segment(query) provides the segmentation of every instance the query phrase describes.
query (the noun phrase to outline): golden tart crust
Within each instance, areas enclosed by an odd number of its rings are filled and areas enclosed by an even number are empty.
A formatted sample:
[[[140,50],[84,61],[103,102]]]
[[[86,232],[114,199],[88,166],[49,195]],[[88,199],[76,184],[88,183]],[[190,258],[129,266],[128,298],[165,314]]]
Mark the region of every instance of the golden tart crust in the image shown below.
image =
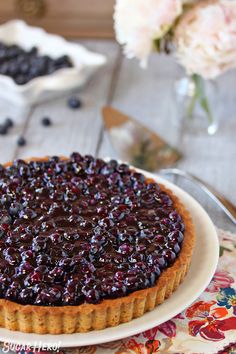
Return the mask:
[[[184,279],[190,266],[195,240],[195,231],[191,216],[179,199],[168,189],[164,185],[159,184],[161,189],[169,195],[174,203],[175,208],[182,218],[185,225],[185,231],[180,253],[172,266],[163,271],[157,281],[155,286],[146,289],[135,291],[127,296],[114,299],[107,299],[97,304],[83,304],[76,306],[57,306],[53,307],[47,306],[23,305],[4,299],[0,299],[0,326],[10,330],[19,331],[27,333],[48,334],[60,334],[79,333],[95,330],[99,330],[118,325],[130,321],[135,318],[142,316],[145,312],[150,311],[160,304],[176,290]],[[26,160],[45,160],[46,158],[42,159],[37,158]],[[149,183],[154,181],[148,178]],[[8,167],[11,163],[4,165]]]

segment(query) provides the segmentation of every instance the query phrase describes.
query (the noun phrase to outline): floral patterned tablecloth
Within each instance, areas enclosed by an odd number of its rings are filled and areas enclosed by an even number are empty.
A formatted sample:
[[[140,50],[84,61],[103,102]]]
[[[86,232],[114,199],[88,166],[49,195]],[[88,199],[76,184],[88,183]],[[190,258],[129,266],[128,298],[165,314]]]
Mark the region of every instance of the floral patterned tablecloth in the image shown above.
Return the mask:
[[[211,282],[202,294],[190,307],[170,320],[152,329],[131,337],[122,340],[101,345],[69,349],[60,349],[59,354],[129,354],[180,353],[189,354],[202,353],[206,354],[217,353],[236,353],[236,235],[219,230],[220,248],[220,256],[217,270]],[[21,350],[16,354],[29,354],[34,352]],[[40,351],[40,353],[49,353]]]

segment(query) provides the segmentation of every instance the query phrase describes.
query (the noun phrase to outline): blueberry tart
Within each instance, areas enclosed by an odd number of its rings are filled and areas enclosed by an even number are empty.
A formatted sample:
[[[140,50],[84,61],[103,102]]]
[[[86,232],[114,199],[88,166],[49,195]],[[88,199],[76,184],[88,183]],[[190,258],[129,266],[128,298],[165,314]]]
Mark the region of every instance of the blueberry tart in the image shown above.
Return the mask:
[[[57,334],[83,332],[102,329],[129,321],[153,309],[171,295],[185,277],[191,261],[195,235],[193,224],[189,213],[175,195],[163,185],[159,184],[126,165],[113,160],[106,162],[88,155],[82,156],[78,153],[74,153],[68,158],[50,157],[41,159],[19,160],[0,166],[0,326],[8,329],[43,334]]]

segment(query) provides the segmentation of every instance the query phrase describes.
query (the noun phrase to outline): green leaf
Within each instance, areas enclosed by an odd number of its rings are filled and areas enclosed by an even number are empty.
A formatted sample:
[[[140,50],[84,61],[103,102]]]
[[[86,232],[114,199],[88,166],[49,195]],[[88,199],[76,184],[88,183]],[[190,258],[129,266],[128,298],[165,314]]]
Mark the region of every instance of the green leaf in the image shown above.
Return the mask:
[[[231,250],[223,246],[220,246],[220,250],[219,257],[221,257],[223,255],[224,251],[231,252]]]
[[[200,102],[200,104],[203,109],[206,113],[208,118],[208,120],[210,124],[213,123],[213,118],[209,105],[208,101],[206,97],[203,97]]]
[[[158,53],[162,52],[161,51],[161,40],[159,39],[155,39],[154,41],[154,45]]]
[[[194,94],[191,100],[187,110],[187,116],[189,119],[193,119],[193,112],[197,101],[197,97],[196,94]]]
[[[187,113],[189,118],[193,118],[193,112],[196,104],[198,101],[201,107],[205,112],[208,118],[208,120],[210,124],[213,122],[213,118],[209,103],[205,93],[204,81],[201,76],[200,76],[196,74],[192,74],[192,79],[195,85],[195,91],[188,108]]]
[[[189,106],[187,110],[187,115],[189,119],[192,119],[193,117],[193,112],[196,104],[200,96],[201,92],[201,91],[199,87],[199,82],[198,75],[194,74],[192,76],[193,83],[194,81],[195,88],[194,93],[190,102]]]

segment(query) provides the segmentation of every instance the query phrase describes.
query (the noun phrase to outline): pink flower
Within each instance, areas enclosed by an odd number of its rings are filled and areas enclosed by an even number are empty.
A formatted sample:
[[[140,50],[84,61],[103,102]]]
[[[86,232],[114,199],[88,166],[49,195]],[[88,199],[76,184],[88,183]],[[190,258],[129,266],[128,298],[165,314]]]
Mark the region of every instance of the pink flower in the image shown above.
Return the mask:
[[[148,339],[149,340],[154,340],[156,336],[158,331],[158,327],[157,326],[153,328],[144,332],[143,333],[143,337]]]
[[[149,340],[144,343],[140,343],[135,340],[131,338],[131,339],[126,342],[122,343],[121,347],[114,353],[117,354],[145,354],[143,353],[149,354],[153,354],[158,352],[161,344],[159,340]]]
[[[177,57],[179,61],[186,69],[189,74],[197,74],[207,79],[211,79],[215,78],[220,74],[229,69],[236,67],[236,1],[228,0],[210,0],[206,1],[199,1],[187,11],[181,18],[175,30],[175,40],[177,51]]]
[[[175,337],[176,335],[176,325],[174,321],[170,320],[169,320],[153,328],[142,333],[143,337],[149,340],[153,340],[155,339],[158,332],[159,331],[169,338]],[[137,337],[141,334],[137,335],[135,336]]]
[[[182,11],[182,0],[176,0],[116,0],[115,11],[114,15],[116,36],[119,43],[124,45],[125,54],[130,58],[136,57],[140,59],[142,65],[145,65],[148,57],[153,48],[153,41],[162,37],[168,31]]]
[[[173,320],[169,320],[165,322],[157,327],[161,333],[162,333],[168,337],[171,338],[176,336],[176,326],[175,322],[171,321]]]
[[[219,288],[225,288],[230,287],[233,282],[234,284],[234,279],[231,277],[227,271],[217,271],[213,277],[211,282],[208,286],[206,290],[208,292],[217,292],[221,289]]]
[[[175,319],[184,319],[184,317],[182,313],[177,314],[174,318]]]

